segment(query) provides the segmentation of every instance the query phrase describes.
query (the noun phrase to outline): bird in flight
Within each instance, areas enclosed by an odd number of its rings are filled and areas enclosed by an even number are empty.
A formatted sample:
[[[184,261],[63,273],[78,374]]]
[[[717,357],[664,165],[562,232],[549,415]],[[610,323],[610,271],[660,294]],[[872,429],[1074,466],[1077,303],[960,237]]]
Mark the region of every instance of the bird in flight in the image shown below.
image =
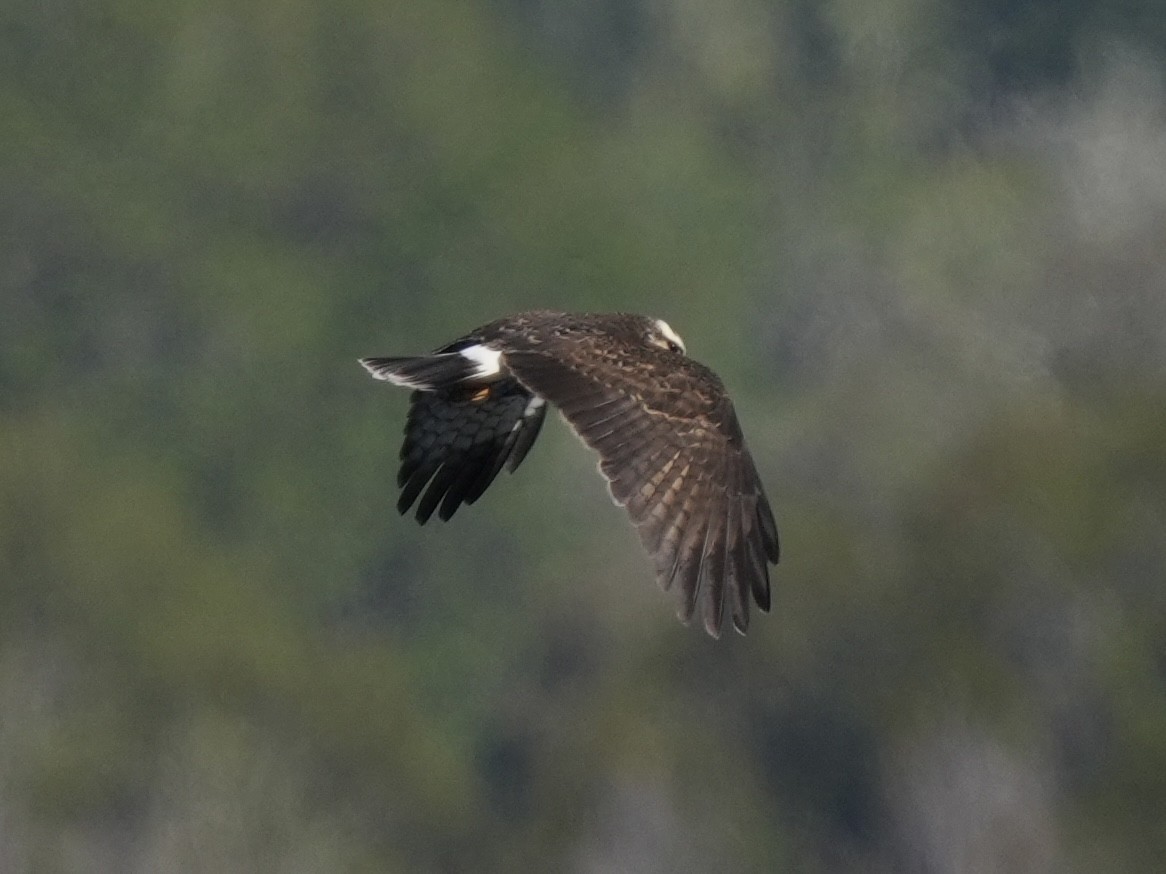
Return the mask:
[[[737,632],[747,631],[751,599],[765,613],[770,609],[769,564],[779,561],[778,534],[774,518],[730,400],[719,378],[710,369],[688,357],[682,340],[664,321],[634,314],[575,314],[541,310],[521,313],[489,323],[425,356],[361,358],[360,363],[377,379],[413,389],[400,457],[398,510],[404,514],[416,503],[416,519],[423,524],[434,514],[447,521],[462,503],[474,504],[504,466],[512,473],[527,455],[541,428],[548,403],[554,405],[584,443],[596,451],[614,503],[626,509],[653,564],[660,587],[679,590],[679,618],[687,624],[698,610],[707,633],[718,638],[727,611]]]

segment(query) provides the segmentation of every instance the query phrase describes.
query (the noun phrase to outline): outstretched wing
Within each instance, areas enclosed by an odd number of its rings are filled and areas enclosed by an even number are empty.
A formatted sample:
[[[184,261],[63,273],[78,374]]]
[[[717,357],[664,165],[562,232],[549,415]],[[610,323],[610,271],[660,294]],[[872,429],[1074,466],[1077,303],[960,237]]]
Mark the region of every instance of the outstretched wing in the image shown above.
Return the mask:
[[[770,606],[768,564],[778,561],[778,536],[773,516],[731,404],[712,374],[685,358],[679,371],[664,374],[568,361],[545,349],[507,352],[504,359],[512,374],[533,392],[555,404],[582,439],[600,454],[600,467],[615,501],[626,509],[654,563],[658,581],[666,591],[675,585],[680,591],[679,617],[687,623],[700,605],[704,628],[714,636],[719,636],[727,600],[735,628],[743,634],[748,627],[750,598],[765,612]],[[660,389],[660,380],[671,383]]]
[[[424,525],[436,509],[441,520],[449,520],[462,503],[471,504],[481,496],[505,464],[512,473],[525,457],[538,434],[545,416],[545,403],[513,379],[507,378],[484,385],[480,384],[429,391],[414,391],[411,398],[397,484],[402,488],[397,507],[404,514],[420,496],[415,518]]]

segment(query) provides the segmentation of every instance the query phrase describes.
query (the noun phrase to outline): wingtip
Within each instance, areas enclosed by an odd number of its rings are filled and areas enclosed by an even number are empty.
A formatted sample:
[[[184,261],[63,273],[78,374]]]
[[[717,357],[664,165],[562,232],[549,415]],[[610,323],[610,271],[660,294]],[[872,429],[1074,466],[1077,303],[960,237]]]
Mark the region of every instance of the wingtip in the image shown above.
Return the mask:
[[[745,600],[738,605],[734,607],[731,620],[734,629],[739,635],[744,636],[747,634],[750,619],[748,603],[749,604],[748,600]],[[744,599],[748,599],[749,595],[747,591],[739,593]]]
[[[722,625],[716,621],[715,617],[701,615],[701,625],[706,633],[715,640],[721,639]],[[690,605],[682,602],[676,612],[676,616],[679,622],[686,627],[691,627],[692,621],[696,614],[696,604]]]

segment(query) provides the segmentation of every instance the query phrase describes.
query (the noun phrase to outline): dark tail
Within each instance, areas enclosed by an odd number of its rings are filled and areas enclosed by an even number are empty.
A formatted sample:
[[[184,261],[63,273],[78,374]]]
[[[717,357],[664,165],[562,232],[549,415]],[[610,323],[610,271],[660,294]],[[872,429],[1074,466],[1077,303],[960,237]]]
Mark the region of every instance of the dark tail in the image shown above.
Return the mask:
[[[433,391],[463,383],[475,376],[476,364],[457,352],[418,357],[379,357],[359,359],[360,364],[365,367],[374,378],[423,391]]]

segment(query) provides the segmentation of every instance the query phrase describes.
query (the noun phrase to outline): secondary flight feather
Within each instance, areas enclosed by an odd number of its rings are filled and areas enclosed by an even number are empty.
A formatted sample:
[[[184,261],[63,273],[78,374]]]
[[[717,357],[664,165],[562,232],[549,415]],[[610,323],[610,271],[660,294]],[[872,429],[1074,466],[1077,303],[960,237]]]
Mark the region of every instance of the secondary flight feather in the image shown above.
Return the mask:
[[[719,637],[726,612],[741,634],[748,628],[751,602],[767,613],[771,604],[769,566],[779,559],[778,535],[774,517],[729,398],[718,376],[686,355],[684,342],[664,321],[634,314],[576,314],[531,310],[492,322],[429,354],[415,357],[362,358],[359,362],[377,379],[413,389],[400,456],[398,510],[404,513],[416,504],[416,518],[423,524],[434,514],[447,521],[462,504],[474,504],[504,467],[513,472],[525,458],[542,426],[548,402],[556,407],[584,443],[596,451],[614,502],[625,508],[655,566],[660,587],[679,590],[679,616],[686,624],[699,610],[706,632]]]

